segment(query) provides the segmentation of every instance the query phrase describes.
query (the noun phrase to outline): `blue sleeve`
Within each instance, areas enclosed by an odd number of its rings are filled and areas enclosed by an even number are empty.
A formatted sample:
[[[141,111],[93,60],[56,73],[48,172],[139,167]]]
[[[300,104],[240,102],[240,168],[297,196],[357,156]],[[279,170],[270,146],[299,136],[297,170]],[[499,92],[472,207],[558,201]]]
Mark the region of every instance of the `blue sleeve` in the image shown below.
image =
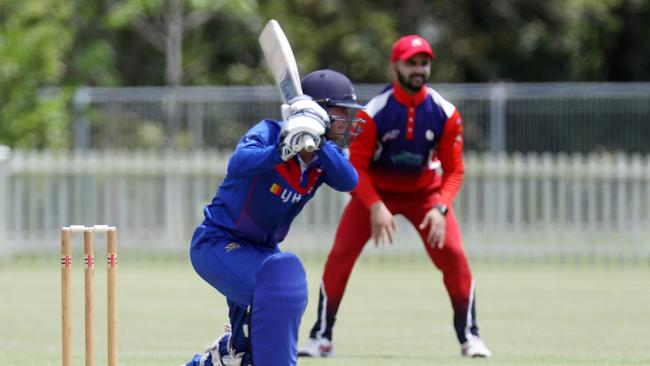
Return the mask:
[[[257,175],[266,171],[274,169],[277,164],[282,162],[280,155],[277,149],[277,132],[270,128],[269,124],[265,120],[254,127],[245,134],[237,146],[228,163],[227,174],[232,177]]]
[[[357,186],[358,180],[358,175],[355,169],[344,154],[343,150],[337,147],[331,142],[327,141],[317,152],[318,156],[322,163],[323,169],[325,172],[325,182],[330,186],[338,191],[347,192],[351,191]]]

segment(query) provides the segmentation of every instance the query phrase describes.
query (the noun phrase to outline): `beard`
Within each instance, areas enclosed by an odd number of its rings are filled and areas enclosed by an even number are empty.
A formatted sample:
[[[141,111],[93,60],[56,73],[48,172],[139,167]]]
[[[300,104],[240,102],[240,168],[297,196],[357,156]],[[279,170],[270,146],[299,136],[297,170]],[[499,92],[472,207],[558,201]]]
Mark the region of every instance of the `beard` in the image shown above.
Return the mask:
[[[413,74],[408,78],[397,70],[396,74],[399,82],[402,86],[412,92],[416,92],[420,90],[426,83],[427,79],[425,74]]]

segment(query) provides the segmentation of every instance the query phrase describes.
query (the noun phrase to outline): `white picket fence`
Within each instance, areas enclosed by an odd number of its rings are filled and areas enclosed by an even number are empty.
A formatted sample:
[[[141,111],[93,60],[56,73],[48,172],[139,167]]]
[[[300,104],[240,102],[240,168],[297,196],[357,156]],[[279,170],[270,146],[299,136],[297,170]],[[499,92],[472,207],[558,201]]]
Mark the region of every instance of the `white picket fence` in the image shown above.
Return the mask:
[[[527,259],[572,260],[621,260],[650,261],[650,159],[646,156],[611,155],[568,156],[558,155],[496,155],[467,153],[465,157],[466,171],[463,187],[454,205],[463,232],[464,244],[470,256],[508,260]],[[194,227],[202,218],[202,207],[211,200],[224,172],[229,152],[205,151],[187,153],[167,152],[85,152],[81,153],[18,151],[8,161],[0,162],[0,256],[16,253],[44,253],[58,250],[59,227],[71,224],[108,224],[118,226],[121,249],[149,253],[181,253],[186,250]],[[282,247],[303,254],[325,254],[331,245],[340,214],[349,196],[323,187],[302,212]],[[375,249],[369,244],[366,252],[380,255],[423,254],[421,244],[413,229],[401,217],[398,222],[398,239],[393,247]]]

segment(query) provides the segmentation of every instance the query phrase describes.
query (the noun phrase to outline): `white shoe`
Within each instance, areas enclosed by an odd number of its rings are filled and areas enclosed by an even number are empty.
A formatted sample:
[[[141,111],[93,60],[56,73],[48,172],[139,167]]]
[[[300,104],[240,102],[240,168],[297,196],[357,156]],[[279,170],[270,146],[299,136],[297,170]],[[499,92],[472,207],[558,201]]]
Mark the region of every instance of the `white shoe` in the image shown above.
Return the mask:
[[[333,346],[331,341],[325,338],[313,339],[315,338],[310,338],[306,344],[298,350],[298,357],[330,357],[334,355],[334,351]]]
[[[242,359],[245,353],[236,353],[231,343],[231,328],[230,324],[225,324],[224,329],[225,333],[206,348],[198,366],[204,366],[208,358],[211,358],[212,365],[236,366],[240,366],[242,362]]]
[[[463,356],[475,358],[487,358],[491,356],[491,352],[486,346],[482,339],[478,337],[472,337],[465,342],[461,346],[461,353]]]

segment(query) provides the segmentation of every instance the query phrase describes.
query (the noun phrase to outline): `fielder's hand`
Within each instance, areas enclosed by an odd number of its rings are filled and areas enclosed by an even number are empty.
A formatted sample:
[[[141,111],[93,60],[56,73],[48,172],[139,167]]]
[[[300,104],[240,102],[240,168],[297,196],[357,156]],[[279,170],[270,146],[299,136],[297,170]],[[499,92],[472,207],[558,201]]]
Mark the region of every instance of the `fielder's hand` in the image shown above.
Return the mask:
[[[380,244],[392,244],[396,231],[396,227],[393,214],[388,209],[382,201],[379,201],[371,206],[371,221],[372,237],[376,247]]]
[[[419,230],[424,230],[429,225],[429,232],[427,236],[427,243],[434,248],[442,249],[444,245],[446,232],[446,217],[436,208],[431,208],[424,217],[422,222],[419,226]]]
[[[329,116],[325,110],[308,96],[304,95],[293,99],[287,104],[282,104],[282,113],[284,121],[281,132],[282,137],[281,156],[284,161],[288,160],[302,150],[313,151],[317,149],[320,145],[322,137],[326,133],[326,128],[329,124]]]

